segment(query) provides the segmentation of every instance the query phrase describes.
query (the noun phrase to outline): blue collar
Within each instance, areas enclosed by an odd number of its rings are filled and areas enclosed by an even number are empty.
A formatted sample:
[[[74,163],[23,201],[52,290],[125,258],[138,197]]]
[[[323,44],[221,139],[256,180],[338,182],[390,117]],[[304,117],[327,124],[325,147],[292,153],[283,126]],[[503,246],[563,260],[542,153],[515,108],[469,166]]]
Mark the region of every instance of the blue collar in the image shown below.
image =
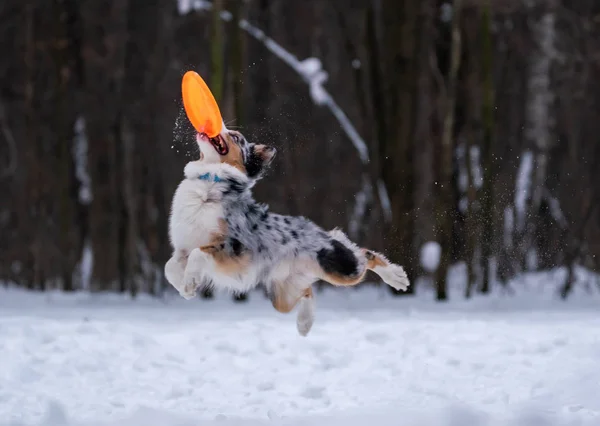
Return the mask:
[[[207,181],[211,181],[211,180],[216,183],[221,182],[222,180],[219,176],[215,175],[212,175],[208,172],[204,174],[198,176],[198,179]]]

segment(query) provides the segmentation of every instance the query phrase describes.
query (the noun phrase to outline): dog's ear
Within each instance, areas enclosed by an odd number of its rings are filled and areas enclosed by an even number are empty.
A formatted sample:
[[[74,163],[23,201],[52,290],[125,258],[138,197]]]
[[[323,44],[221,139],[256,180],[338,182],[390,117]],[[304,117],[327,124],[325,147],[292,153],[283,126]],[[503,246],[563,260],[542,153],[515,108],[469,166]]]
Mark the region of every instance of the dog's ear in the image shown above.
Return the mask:
[[[264,145],[252,145],[250,148],[249,154],[245,165],[248,176],[252,178],[258,176],[266,167],[270,165],[276,153],[276,149],[272,147]]]
[[[274,158],[277,151],[274,147],[264,145],[255,145],[253,148],[254,153],[259,157],[262,163],[263,167],[268,167]]]

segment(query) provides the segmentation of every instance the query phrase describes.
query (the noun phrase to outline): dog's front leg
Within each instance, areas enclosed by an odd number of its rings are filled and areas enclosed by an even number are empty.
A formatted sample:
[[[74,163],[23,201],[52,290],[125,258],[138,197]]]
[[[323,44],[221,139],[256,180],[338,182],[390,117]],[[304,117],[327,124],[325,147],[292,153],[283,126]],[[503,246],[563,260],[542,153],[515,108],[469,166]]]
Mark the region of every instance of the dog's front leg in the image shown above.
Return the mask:
[[[174,252],[172,256],[166,264],[164,270],[167,281],[176,289],[181,293],[182,284],[184,276],[185,269],[187,264],[187,255],[178,252]]]
[[[197,290],[200,286],[204,279],[204,274],[206,263],[206,254],[202,252],[199,248],[195,248],[190,253],[187,262],[181,287],[178,289],[181,296],[188,300],[194,298],[196,295]]]

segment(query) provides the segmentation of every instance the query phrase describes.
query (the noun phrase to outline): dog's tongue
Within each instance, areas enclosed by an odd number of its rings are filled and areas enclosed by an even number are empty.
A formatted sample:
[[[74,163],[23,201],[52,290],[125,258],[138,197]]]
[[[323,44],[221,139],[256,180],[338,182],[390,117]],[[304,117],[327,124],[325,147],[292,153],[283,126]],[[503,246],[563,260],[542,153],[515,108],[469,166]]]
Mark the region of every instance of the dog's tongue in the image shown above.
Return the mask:
[[[219,108],[215,99],[210,90],[200,75],[193,71],[189,71],[184,74],[182,81],[182,95],[185,112],[195,129],[200,133],[206,134],[209,138],[213,138],[221,133],[223,122]]]

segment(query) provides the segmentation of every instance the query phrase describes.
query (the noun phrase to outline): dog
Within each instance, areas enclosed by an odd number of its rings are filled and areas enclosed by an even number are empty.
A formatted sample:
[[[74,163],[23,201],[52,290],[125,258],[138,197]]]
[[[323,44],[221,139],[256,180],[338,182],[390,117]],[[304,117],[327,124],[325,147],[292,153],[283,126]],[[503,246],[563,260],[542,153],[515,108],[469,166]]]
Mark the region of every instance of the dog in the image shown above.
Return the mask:
[[[229,130],[224,126],[218,137],[210,138],[203,134],[195,135],[201,158],[187,164],[184,169],[184,178],[177,188],[173,198],[169,223],[169,237],[174,252],[165,266],[165,275],[169,283],[187,300],[195,297],[197,290],[208,286],[238,292],[246,292],[260,285],[265,287],[275,309],[282,313],[288,313],[298,305],[297,328],[299,335],[306,336],[314,323],[315,298],[311,285],[320,280],[339,286],[353,286],[361,283],[368,269],[375,272],[385,283],[398,290],[406,290],[410,284],[403,267],[390,262],[384,255],[371,250],[359,247],[337,228],[327,232],[305,217],[287,216],[270,212],[267,206],[256,202],[251,190],[273,161],[276,151],[273,147],[248,142],[241,132]]]

